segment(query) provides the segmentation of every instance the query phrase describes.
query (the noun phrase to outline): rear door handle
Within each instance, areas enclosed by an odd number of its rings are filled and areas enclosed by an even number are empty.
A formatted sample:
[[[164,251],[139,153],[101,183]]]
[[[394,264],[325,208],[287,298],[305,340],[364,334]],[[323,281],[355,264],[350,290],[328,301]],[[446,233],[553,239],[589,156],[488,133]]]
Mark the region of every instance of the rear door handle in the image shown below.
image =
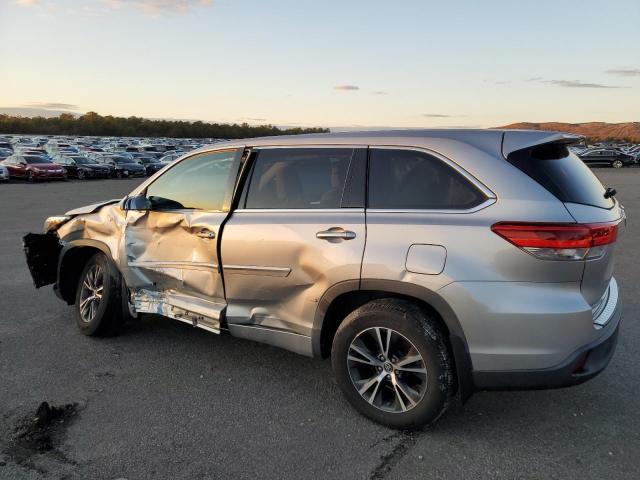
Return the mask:
[[[315,233],[318,239],[328,240],[339,239],[350,240],[356,238],[356,233],[352,231],[346,230],[341,227],[333,227],[326,230]]]
[[[214,239],[215,237],[215,232],[207,229],[202,229],[196,233],[196,235],[202,238],[210,239]]]

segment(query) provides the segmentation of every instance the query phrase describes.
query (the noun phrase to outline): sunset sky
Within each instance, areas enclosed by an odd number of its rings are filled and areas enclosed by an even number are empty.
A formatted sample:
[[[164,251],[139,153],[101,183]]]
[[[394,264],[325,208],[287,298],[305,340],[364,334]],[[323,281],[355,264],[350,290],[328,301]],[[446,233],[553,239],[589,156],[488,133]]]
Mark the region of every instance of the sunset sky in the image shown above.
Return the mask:
[[[336,127],[389,127],[496,126],[519,121],[640,121],[640,0],[439,1],[167,0],[0,0],[0,111],[21,112],[64,111],[212,121]]]

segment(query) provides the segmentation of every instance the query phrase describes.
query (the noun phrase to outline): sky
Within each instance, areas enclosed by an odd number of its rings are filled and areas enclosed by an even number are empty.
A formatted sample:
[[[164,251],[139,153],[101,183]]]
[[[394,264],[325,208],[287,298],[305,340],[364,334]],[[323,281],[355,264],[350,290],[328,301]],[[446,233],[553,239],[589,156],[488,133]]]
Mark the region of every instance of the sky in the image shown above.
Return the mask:
[[[42,113],[93,111],[109,115],[263,124],[338,127],[490,127],[522,121],[605,122],[640,121],[640,0],[479,0],[473,1],[345,0],[0,0],[0,111]]]

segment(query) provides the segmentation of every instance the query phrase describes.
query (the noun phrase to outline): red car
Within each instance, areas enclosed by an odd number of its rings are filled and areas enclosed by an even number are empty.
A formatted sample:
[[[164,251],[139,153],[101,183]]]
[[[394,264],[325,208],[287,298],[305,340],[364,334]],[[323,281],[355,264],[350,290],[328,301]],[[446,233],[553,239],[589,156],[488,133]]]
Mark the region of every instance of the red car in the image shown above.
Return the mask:
[[[15,154],[5,159],[2,163],[9,171],[10,178],[17,178],[26,179],[32,182],[37,180],[62,179],[66,179],[66,172],[63,167],[42,156],[34,155],[27,155]]]

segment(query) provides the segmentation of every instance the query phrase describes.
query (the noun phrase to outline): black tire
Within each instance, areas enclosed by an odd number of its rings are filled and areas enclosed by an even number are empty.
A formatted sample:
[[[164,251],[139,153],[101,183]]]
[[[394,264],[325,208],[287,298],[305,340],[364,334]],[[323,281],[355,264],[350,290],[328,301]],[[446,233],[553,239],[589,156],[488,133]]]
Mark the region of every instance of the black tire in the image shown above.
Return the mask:
[[[27,175],[27,179],[30,183],[34,183],[35,181],[35,179],[32,171],[28,171]]]
[[[78,169],[77,172],[77,178],[81,180],[85,179],[85,174],[84,170],[80,169]]]
[[[76,300],[74,308],[76,323],[83,334],[90,336],[112,336],[118,334],[121,330],[124,322],[122,293],[122,281],[119,273],[115,267],[103,253],[95,253],[87,262],[81,273],[76,291]],[[101,298],[96,304],[92,315],[85,315],[80,303],[86,300],[84,286],[86,281],[90,282],[89,273],[99,268],[102,288]]]
[[[624,164],[621,160],[614,160],[611,164],[612,167],[615,168],[621,168],[625,165]]]
[[[123,175],[121,171],[116,171],[115,173],[115,177],[119,179],[122,179],[123,177]]]
[[[454,381],[453,364],[443,331],[433,316],[416,305],[408,301],[397,299],[380,299],[369,302],[348,315],[340,325],[333,340],[332,351],[332,365],[338,384],[353,407],[366,417],[386,426],[399,429],[417,429],[434,422],[444,413],[454,395],[455,388]],[[358,364],[348,360],[352,342],[376,327],[386,331],[393,330],[395,338],[408,340],[412,348],[419,352],[426,375],[426,381],[418,381],[423,395],[410,408],[404,411],[406,401],[397,403],[402,405],[402,411],[385,411],[385,405],[376,406],[370,403],[359,393],[352,378],[353,366]],[[380,384],[378,395],[386,395],[388,399],[395,394],[400,395],[392,390],[396,378],[402,380],[393,366],[393,383],[388,375]],[[388,366],[384,366],[384,371],[379,367],[374,367],[384,376]],[[370,395],[375,398],[376,390]],[[388,351],[391,357],[392,346]],[[367,365],[362,368],[374,368]]]

